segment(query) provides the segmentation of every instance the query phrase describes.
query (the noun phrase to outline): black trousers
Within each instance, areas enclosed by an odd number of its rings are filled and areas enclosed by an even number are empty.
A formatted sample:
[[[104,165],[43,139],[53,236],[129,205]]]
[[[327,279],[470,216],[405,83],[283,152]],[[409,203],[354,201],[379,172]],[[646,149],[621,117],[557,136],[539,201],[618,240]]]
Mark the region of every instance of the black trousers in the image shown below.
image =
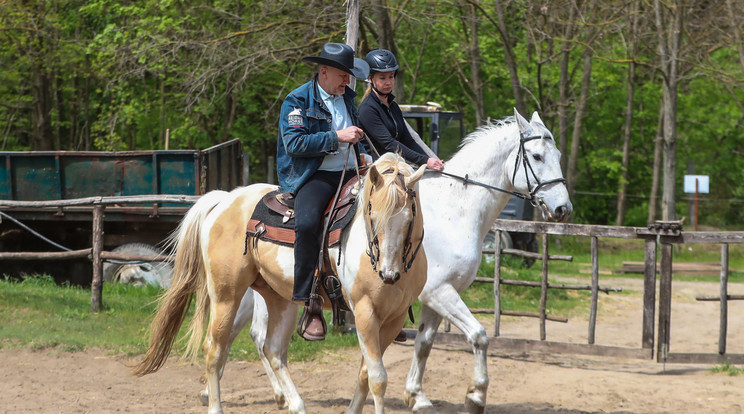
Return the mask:
[[[307,302],[310,296],[315,270],[318,264],[319,256],[322,244],[321,240],[323,228],[323,213],[335,194],[341,178],[342,172],[324,171],[318,171],[296,192],[294,205],[295,215],[294,278],[293,301]],[[344,174],[344,183],[356,174],[352,169]]]

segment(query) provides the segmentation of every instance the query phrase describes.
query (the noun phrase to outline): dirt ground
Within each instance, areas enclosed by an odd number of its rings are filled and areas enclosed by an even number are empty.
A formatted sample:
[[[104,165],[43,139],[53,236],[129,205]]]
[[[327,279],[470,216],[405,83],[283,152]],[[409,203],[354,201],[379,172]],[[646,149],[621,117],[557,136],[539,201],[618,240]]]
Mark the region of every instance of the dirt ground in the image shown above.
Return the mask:
[[[744,375],[733,376],[711,372],[708,365],[665,365],[653,361],[568,355],[510,354],[491,349],[488,363],[490,378],[487,412],[509,414],[563,413],[744,413]],[[126,365],[134,361],[97,350],[74,353],[52,350],[36,351],[7,349],[0,351],[0,376],[5,379],[0,398],[0,412],[6,413],[177,413],[206,412],[197,399],[201,366],[185,364],[173,358],[157,373],[141,378],[129,377]],[[353,393],[360,356],[357,349],[326,353],[314,361],[290,364],[292,375],[310,413],[344,413]],[[671,335],[673,352],[717,352],[719,303],[694,301],[695,295],[717,295],[718,283],[675,283]],[[466,347],[435,345],[427,365],[424,388],[439,413],[464,413],[464,397],[472,372],[472,355]],[[611,279],[611,285],[638,293],[631,295],[601,295],[596,337],[596,344],[640,347],[641,331],[640,280]],[[231,361],[221,382],[224,410],[230,413],[284,413],[274,402],[269,383],[260,363]],[[389,379],[386,402],[387,413],[408,413],[401,397],[413,350],[411,340],[405,344],[393,344],[384,357]],[[588,316],[570,317],[568,324],[551,322],[547,326],[548,340],[586,343]],[[728,353],[744,353],[744,303],[734,301],[729,311]],[[537,339],[539,331],[537,319],[507,318],[502,322],[502,336]],[[489,333],[493,330],[489,316],[482,319]],[[734,285],[728,293],[742,294],[740,286]],[[375,412],[370,398],[364,412]]]

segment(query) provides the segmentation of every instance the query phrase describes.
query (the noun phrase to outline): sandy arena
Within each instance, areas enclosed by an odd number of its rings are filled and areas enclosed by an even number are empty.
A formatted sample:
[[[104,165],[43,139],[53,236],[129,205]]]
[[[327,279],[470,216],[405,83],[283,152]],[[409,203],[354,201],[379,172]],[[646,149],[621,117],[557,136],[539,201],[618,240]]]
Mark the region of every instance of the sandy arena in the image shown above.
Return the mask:
[[[487,412],[508,414],[566,413],[744,413],[744,375],[733,376],[709,372],[710,365],[665,365],[649,360],[635,360],[568,355],[508,354],[491,348],[489,362],[490,383]],[[207,410],[197,400],[202,366],[185,364],[172,357],[158,373],[141,378],[129,377],[126,365],[135,361],[98,350],[74,353],[51,350],[36,351],[8,349],[0,351],[0,369],[5,385],[0,397],[0,413],[202,413]],[[290,363],[290,369],[309,413],[344,413],[354,389],[360,358],[358,348],[325,353],[316,360],[302,363]],[[673,352],[716,352],[718,336],[718,302],[695,302],[694,296],[716,294],[719,284],[675,282],[671,335]],[[427,366],[424,386],[438,413],[464,413],[464,397],[472,371],[472,355],[466,347],[435,345]],[[637,292],[632,296],[601,295],[596,338],[598,344],[640,347],[640,280],[610,279],[608,284]],[[274,403],[270,386],[260,362],[230,361],[222,381],[223,407],[227,413],[286,413]],[[386,402],[387,413],[409,413],[401,397],[413,350],[413,341],[405,343],[392,345],[384,357],[389,379]],[[587,318],[577,315],[566,324],[550,322],[547,327],[548,340],[586,343]],[[744,303],[732,302],[729,311],[728,353],[744,353]],[[507,337],[536,338],[539,332],[537,320],[509,318],[503,322],[502,334]],[[369,398],[364,413],[374,413],[373,403]],[[740,294],[738,285],[731,285],[729,294]],[[490,334],[489,317],[483,317]]]

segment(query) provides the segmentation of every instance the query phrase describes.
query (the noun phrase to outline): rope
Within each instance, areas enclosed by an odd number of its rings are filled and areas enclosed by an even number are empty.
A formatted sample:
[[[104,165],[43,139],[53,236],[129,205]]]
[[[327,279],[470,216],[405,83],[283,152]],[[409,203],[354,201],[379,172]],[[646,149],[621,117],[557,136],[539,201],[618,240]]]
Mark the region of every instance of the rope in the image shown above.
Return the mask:
[[[72,251],[72,249],[68,248],[57,243],[49,239],[6,213],[0,211],[0,216],[8,219],[16,224],[20,227],[29,232],[38,238],[47,243],[63,251]],[[104,261],[115,264],[137,264],[148,263],[143,261],[123,261],[108,259],[104,259]]]

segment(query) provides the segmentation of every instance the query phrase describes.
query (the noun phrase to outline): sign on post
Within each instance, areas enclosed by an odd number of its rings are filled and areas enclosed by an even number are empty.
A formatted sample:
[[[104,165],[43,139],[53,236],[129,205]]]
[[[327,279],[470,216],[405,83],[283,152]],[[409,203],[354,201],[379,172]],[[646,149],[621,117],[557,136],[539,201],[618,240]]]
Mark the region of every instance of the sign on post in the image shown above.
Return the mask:
[[[709,176],[705,175],[684,175],[684,193],[694,193],[694,230],[697,231],[698,223],[698,193],[709,194]]]
[[[684,193],[696,193],[709,194],[709,176],[705,175],[684,175]],[[697,191],[696,188],[696,180],[697,182]]]

